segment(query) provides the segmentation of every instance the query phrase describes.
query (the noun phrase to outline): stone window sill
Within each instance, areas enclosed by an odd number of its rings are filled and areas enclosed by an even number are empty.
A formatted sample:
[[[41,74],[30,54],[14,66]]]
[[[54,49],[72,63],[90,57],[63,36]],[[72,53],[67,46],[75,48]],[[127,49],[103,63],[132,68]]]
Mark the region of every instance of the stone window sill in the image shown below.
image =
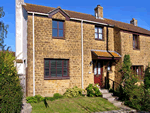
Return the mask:
[[[70,79],[70,77],[53,77],[49,78],[44,78],[44,80],[59,80]]]

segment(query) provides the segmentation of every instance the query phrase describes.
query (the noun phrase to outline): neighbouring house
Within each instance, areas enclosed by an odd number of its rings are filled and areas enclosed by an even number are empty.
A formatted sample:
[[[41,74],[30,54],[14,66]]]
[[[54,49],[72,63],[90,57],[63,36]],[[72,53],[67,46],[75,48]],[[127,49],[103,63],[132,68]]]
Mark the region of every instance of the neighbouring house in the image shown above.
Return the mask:
[[[26,3],[22,0],[16,0],[16,56],[19,55],[18,59],[19,59],[23,62],[17,63],[18,67],[18,73],[26,78],[26,96],[33,96],[39,94],[43,96],[53,96],[54,93],[58,93],[63,94],[67,88],[71,88],[77,86],[84,89],[91,83],[98,83],[102,89],[105,87],[105,77],[111,79],[110,86],[113,87],[112,85],[113,81],[120,83],[121,77],[118,70],[123,60],[125,54],[129,54],[133,65],[132,68],[138,75],[142,81],[143,75],[143,71],[150,61],[150,31],[137,26],[137,20],[133,18],[130,22],[130,24],[104,18],[103,15],[103,7],[99,5],[94,9],[95,13],[95,16],[88,14],[66,10],[65,10],[60,7],[55,8],[37,5]]]

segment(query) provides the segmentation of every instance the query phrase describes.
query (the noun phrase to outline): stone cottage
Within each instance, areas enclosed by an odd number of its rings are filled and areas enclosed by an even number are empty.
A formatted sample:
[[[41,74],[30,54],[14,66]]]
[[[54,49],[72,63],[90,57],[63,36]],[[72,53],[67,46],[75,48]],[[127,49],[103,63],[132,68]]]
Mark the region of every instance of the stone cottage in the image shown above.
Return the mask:
[[[105,87],[105,78],[109,76],[111,88],[113,81],[120,83],[121,77],[118,72],[118,69],[123,60],[125,54],[130,54],[132,64],[132,68],[136,73],[142,81],[143,75],[143,71],[150,61],[150,31],[137,26],[137,20],[133,18],[130,22],[130,24],[104,18],[103,15],[103,7],[98,4],[94,10],[95,16],[88,14],[66,10],[65,10],[60,7],[55,8],[37,5],[26,3],[22,0],[16,0],[16,55],[22,62],[17,62],[18,74],[25,76],[26,86],[26,96],[33,96],[39,94],[43,96],[53,96],[54,93],[58,93],[63,94],[67,88],[71,88],[77,86],[84,89],[91,83],[98,83],[102,89]]]

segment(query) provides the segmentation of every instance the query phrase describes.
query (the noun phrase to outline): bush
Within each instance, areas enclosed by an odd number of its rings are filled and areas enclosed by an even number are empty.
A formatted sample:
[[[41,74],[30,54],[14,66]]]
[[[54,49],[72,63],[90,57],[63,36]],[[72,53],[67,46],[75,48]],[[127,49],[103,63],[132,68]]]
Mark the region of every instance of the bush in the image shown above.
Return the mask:
[[[58,99],[63,97],[61,94],[57,93],[56,92],[53,96],[54,99]]]
[[[44,100],[44,99],[45,98],[40,95],[35,95],[34,97],[32,96],[26,97],[27,103],[38,103]]]
[[[44,99],[52,101],[60,98],[64,98],[63,97],[61,94],[57,93],[55,93],[53,97],[43,97],[40,95],[35,95],[34,97],[32,96],[26,97],[27,103],[38,103],[42,101],[44,101]]]
[[[102,96],[101,92],[100,92],[98,87],[96,85],[90,84],[89,85],[86,89],[87,91],[87,95],[88,97],[92,97],[96,96],[97,97]]]
[[[146,89],[150,88],[150,67],[148,66],[145,71],[144,84],[144,85]]]
[[[67,89],[65,93],[64,92],[64,96],[71,98],[71,97],[75,97],[82,96],[82,91],[85,91],[83,89],[79,88],[76,86],[75,87]]]
[[[148,84],[150,83],[146,82],[145,82],[146,80],[143,82],[146,84],[142,85],[142,84],[139,86],[135,84],[138,82],[137,75],[134,74],[131,69],[131,65],[132,65],[130,61],[130,57],[129,55],[125,55],[124,58],[124,63],[122,68],[120,72],[122,73],[124,87],[123,85],[122,89],[120,93],[122,94],[120,95],[121,99],[125,102],[125,105],[127,105],[138,110],[139,111],[149,111],[150,109],[150,95],[149,90],[145,89],[144,85],[147,87],[148,89],[149,85],[145,85]],[[147,74],[147,76],[149,76],[149,72],[150,71],[146,70]]]
[[[14,58],[13,53],[11,53],[8,51],[2,52],[4,51],[0,52],[0,99],[1,97],[0,102],[0,112],[3,113],[20,113],[22,106],[22,101],[23,95],[22,88],[20,84],[19,77],[17,74],[16,66],[15,68],[14,65],[15,56]]]

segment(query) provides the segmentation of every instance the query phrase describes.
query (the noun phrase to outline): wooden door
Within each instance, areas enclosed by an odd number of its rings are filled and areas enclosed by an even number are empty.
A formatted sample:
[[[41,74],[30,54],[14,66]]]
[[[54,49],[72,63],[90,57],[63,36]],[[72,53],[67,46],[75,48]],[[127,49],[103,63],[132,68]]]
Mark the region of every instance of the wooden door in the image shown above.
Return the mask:
[[[102,77],[103,73],[103,65],[101,61],[95,61],[94,64],[93,68],[94,66],[94,81],[95,85],[97,82],[101,88],[103,84],[103,75]]]

